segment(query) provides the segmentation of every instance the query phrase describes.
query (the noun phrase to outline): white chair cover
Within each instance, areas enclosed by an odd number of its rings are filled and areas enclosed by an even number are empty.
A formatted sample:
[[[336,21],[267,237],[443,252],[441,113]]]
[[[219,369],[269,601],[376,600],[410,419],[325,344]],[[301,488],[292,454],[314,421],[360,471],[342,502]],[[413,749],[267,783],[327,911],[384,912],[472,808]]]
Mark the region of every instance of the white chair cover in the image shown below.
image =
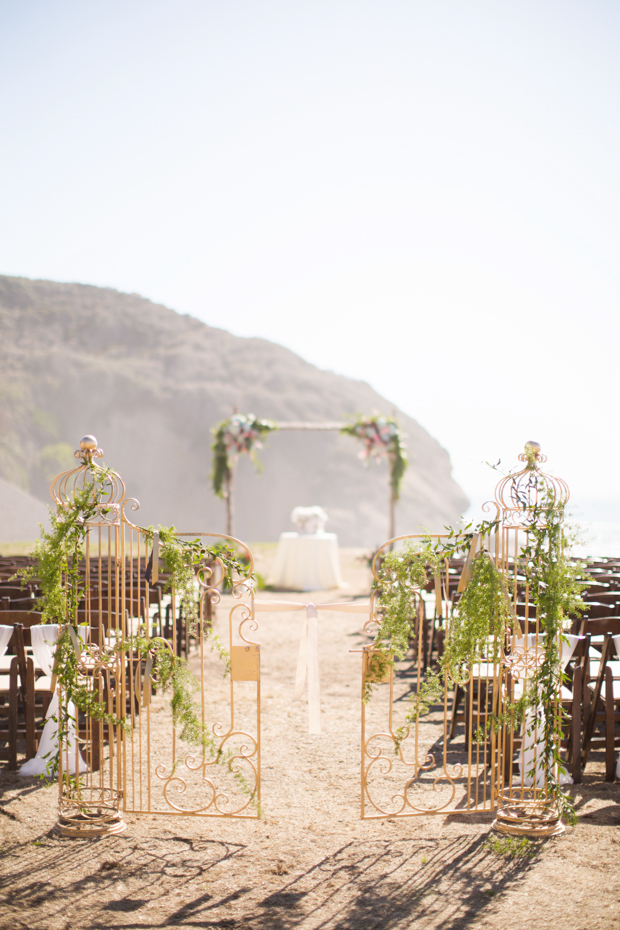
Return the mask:
[[[544,787],[545,777],[543,762],[544,742],[536,737],[544,725],[544,709],[540,706],[535,710],[529,710],[526,715],[524,726],[523,744],[519,756],[519,768],[521,776],[515,786],[533,787],[534,783],[534,771],[536,767],[536,787],[540,788]],[[575,650],[579,637],[574,635],[562,634],[568,642],[561,642],[561,659],[562,671],[565,670]],[[573,778],[565,772],[559,772],[559,784],[573,784]],[[529,634],[527,650],[532,651],[536,649],[536,634]],[[525,648],[524,637],[515,640],[513,649],[523,652]]]
[[[0,659],[4,656],[8,647],[13,631],[13,626],[0,625]]]
[[[24,776],[38,776],[44,774],[51,774],[58,752],[58,723],[57,718],[59,703],[57,689],[50,703],[46,716],[46,723],[43,730],[36,756],[22,765],[18,774]],[[46,675],[51,677],[53,670],[55,647],[58,637],[59,626],[55,624],[31,626],[32,649],[36,660]],[[75,705],[70,701],[67,708],[69,717],[68,752],[68,774],[75,774],[76,745],[75,732]],[[88,632],[88,626],[81,626],[78,629],[80,638],[84,642]],[[88,767],[79,754],[79,772],[85,772]]]

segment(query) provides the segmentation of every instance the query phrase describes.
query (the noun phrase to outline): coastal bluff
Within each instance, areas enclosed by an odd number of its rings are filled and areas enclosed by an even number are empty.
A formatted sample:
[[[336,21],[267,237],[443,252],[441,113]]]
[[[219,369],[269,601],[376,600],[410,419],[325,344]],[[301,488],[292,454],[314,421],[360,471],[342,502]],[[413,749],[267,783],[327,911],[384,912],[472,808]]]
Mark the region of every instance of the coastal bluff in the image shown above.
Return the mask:
[[[129,496],[139,499],[141,508],[130,516],[141,524],[173,524],[181,531],[224,531],[226,506],[210,490],[211,428],[235,409],[283,421],[345,420],[359,413],[392,413],[395,406],[366,383],[320,369],[280,345],[258,338],[241,338],[133,294],[86,285],[0,276],[0,337],[3,363],[0,373],[0,477],[47,504],[50,478],[75,463],[72,454],[82,434],[94,433],[105,452],[104,460],[123,476]],[[387,538],[389,492],[387,463],[362,465],[358,441],[334,432],[284,432],[271,434],[258,454],[265,468],[259,476],[245,457],[239,463],[236,494],[236,535],[247,541],[276,541],[280,532],[291,529],[290,513],[294,506],[318,504],[330,514],[327,530],[338,533],[342,546],[375,546]],[[409,462],[395,521],[398,534],[441,530],[444,524],[454,522],[467,507],[467,498],[452,478],[449,454],[415,420],[395,410],[406,439]]]

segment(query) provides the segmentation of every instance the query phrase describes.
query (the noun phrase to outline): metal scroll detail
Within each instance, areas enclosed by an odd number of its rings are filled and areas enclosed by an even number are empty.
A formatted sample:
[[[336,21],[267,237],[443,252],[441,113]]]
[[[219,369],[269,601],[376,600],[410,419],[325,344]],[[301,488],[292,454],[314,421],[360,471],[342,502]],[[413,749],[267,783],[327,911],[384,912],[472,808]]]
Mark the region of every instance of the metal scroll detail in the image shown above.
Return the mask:
[[[525,451],[518,456],[519,461],[526,464],[523,469],[506,475],[496,486],[494,503],[502,522],[502,526],[507,529],[511,527],[525,529],[532,520],[532,514],[536,512],[539,520],[542,511],[550,506],[567,503],[570,495],[568,486],[564,480],[541,471],[540,465],[548,460],[541,451],[538,443],[531,441],[525,445]]]
[[[59,829],[69,835],[94,836],[124,830],[123,812],[189,816],[260,816],[260,645],[252,638],[258,627],[254,618],[253,561],[249,548],[237,540],[210,533],[184,534],[190,538],[232,543],[247,570],[226,589],[222,561],[210,557],[196,572],[195,595],[199,613],[196,620],[174,591],[167,591],[165,573],[156,581],[148,570],[153,537],[130,519],[140,508],[137,501],[128,497],[121,477],[107,469],[101,471],[95,460],[103,455],[92,435],[81,440],[77,468],[56,477],[50,490],[58,509],[70,506],[76,493],[92,486],[95,512],[86,525],[86,548],[80,567],[80,596],[77,614],[68,625],[75,649],[79,687],[90,693],[97,712],[90,715],[70,704],[62,688],[57,689],[61,718],[59,766]],[[210,745],[202,749],[195,733],[186,735],[173,721],[170,690],[164,692],[158,677],[158,657],[162,649],[186,662],[195,683],[186,682],[199,720],[211,736]],[[222,651],[231,656],[220,658],[212,636],[216,604],[222,620]]]
[[[82,438],[79,449],[73,454],[81,463],[75,468],[60,474],[53,481],[50,487],[50,495],[58,507],[65,507],[73,500],[76,492],[83,491],[87,486],[92,486],[92,496],[96,501],[100,521],[106,522],[118,516],[120,505],[125,496],[126,490],[124,482],[118,474],[110,470],[104,470],[93,460],[103,457],[104,453],[98,446],[95,436],[88,435]]]
[[[504,642],[480,647],[480,653],[462,676],[447,675],[441,701],[406,728],[402,727],[411,703],[416,704],[422,682],[441,654],[442,644],[449,637],[453,612],[458,610],[458,595],[466,586],[470,559],[459,565],[444,565],[440,576],[424,590],[412,590],[410,652],[375,689],[367,705],[363,699],[372,674],[373,641],[363,647],[362,696],[362,750],[361,781],[363,818],[498,810],[495,829],[517,835],[551,835],[562,830],[557,809],[548,793],[541,761],[543,751],[539,742],[543,713],[560,714],[559,695],[553,706],[531,710],[520,720],[513,719],[510,709],[541,662],[544,637],[532,594],[527,585],[526,559],[532,530],[554,516],[558,504],[566,503],[570,494],[565,482],[540,470],[545,460],[537,443],[529,442],[519,459],[525,467],[506,476],[498,483],[493,504],[497,515],[497,529],[485,539],[476,538],[476,546],[483,546],[501,574],[511,618]],[[387,542],[374,558],[373,570],[378,583],[376,566],[385,551],[427,537],[405,536]],[[375,638],[380,625],[380,608],[375,594],[366,633]]]
[[[65,627],[71,635],[75,652],[78,683],[97,697],[102,713],[101,720],[79,713],[60,688],[58,716],[61,734],[59,760],[59,830],[63,835],[84,838],[121,833],[127,828],[121,812],[122,804],[121,775],[122,767],[122,687],[123,658],[115,649],[90,642],[90,632],[83,624],[76,633],[71,626]]]
[[[464,680],[445,682],[441,702],[424,714],[419,714],[409,726],[403,726],[408,710],[418,705],[420,687],[441,652],[445,637],[450,635],[450,613],[458,579],[444,562],[440,575],[431,582],[427,591],[413,590],[411,596],[411,649],[404,661],[396,663],[380,683],[373,678],[372,658],[376,648],[373,642],[363,648],[362,703],[361,814],[363,819],[441,814],[451,811],[494,811],[499,786],[500,738],[493,732],[486,732],[486,722],[499,693],[505,672],[501,665],[488,663],[484,655]],[[378,582],[377,563],[388,549],[401,544],[424,542],[429,536],[412,535],[399,537],[386,543],[375,556],[373,571]],[[380,622],[380,605],[375,591],[372,601],[370,618],[365,627],[366,633],[375,638]],[[366,704],[364,697],[369,683],[373,685],[370,698]],[[438,541],[446,537],[434,536],[433,540]]]
[[[248,636],[257,629],[254,613],[254,591],[250,580],[254,563],[249,549],[238,540],[216,534],[188,533],[180,536],[233,542],[247,566],[247,573],[221,594],[225,573],[220,559],[210,559],[198,568],[196,579],[197,621],[193,621],[173,590],[146,609],[144,595],[141,599],[148,637],[165,641],[171,653],[185,657],[198,685],[194,698],[201,723],[211,735],[211,747],[202,749],[188,743],[181,728],[174,726],[169,705],[170,694],[161,694],[156,677],[156,665],[128,652],[128,700],[132,716],[130,733],[125,738],[125,811],[191,816],[259,817],[260,796],[260,645]],[[138,578],[149,588],[143,578],[150,554],[148,542],[138,528],[128,522],[130,556],[138,563]],[[221,644],[211,637],[215,606],[228,613]],[[229,658],[218,657],[219,646],[224,648]]]

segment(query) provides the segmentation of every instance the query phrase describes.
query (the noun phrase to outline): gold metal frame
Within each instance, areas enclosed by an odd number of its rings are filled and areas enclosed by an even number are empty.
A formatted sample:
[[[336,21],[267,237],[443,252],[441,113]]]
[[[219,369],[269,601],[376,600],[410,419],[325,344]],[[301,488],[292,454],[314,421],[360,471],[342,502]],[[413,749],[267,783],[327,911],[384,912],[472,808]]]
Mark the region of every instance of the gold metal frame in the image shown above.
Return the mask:
[[[523,628],[516,621],[502,662],[508,671],[507,686],[501,693],[505,705],[514,698],[514,688],[538,667],[542,660],[540,618],[532,601],[532,592],[521,581],[525,567],[521,552],[533,528],[541,526],[544,519],[545,503],[566,505],[570,496],[569,488],[564,480],[543,471],[540,467],[548,460],[536,442],[528,442],[518,460],[526,466],[501,480],[496,488],[494,504],[501,527],[501,560],[499,564],[514,608],[522,597]],[[512,763],[517,751],[521,750],[521,774],[517,782],[511,777],[498,795],[499,809],[493,827],[496,832],[516,836],[544,837],[561,834],[564,830],[556,801],[549,792],[546,774],[542,786],[538,786],[539,774],[539,708],[535,714],[512,722],[512,726],[505,731],[507,766],[512,773]],[[533,737],[533,756],[530,766],[526,763],[523,752],[526,735]],[[559,721],[562,711],[558,683],[558,694],[553,706],[545,710]],[[535,776],[534,785],[525,784],[531,774]]]
[[[532,727],[526,719],[486,730],[490,714],[501,715],[514,697],[516,685],[540,664],[539,622],[530,594],[521,582],[524,566],[519,554],[532,526],[532,511],[546,499],[566,503],[570,494],[565,482],[541,471],[540,465],[546,461],[537,443],[528,443],[529,449],[518,458],[526,467],[503,478],[497,485],[494,502],[500,531],[483,540],[475,539],[461,577],[459,592],[466,585],[469,565],[477,546],[484,545],[502,574],[513,617],[512,629],[500,651],[499,661],[487,662],[484,656],[473,666],[463,687],[465,694],[465,745],[460,748],[449,736],[450,703],[454,706],[457,683],[453,678],[444,688],[442,712],[433,723],[437,737],[430,748],[422,730],[429,729],[428,717],[417,718],[411,726],[400,730],[394,722],[395,681],[393,667],[381,687],[389,686],[387,728],[368,734],[367,709],[364,700],[367,680],[372,680],[371,660],[376,647],[374,641],[363,648],[362,682],[361,819],[499,810],[493,827],[499,832],[538,836],[555,835],[564,829],[546,786],[526,785],[527,772],[522,770],[520,783],[515,785],[512,772],[515,755],[521,749],[526,726]],[[424,634],[426,603],[420,590],[412,594],[414,661],[409,671],[413,693],[418,692],[424,676]],[[441,577],[435,579],[435,625],[439,618],[446,637],[450,635],[450,589],[447,564],[443,565]],[[402,787],[391,793],[389,805],[376,799],[381,778],[392,777],[399,766],[403,773]],[[403,542],[427,539],[427,535],[405,535],[386,542],[374,557],[373,574],[378,582],[377,562],[384,552]],[[371,616],[364,629],[375,638],[380,624],[376,592],[372,594]],[[520,640],[522,632],[516,608],[520,598],[525,628],[535,625],[533,640]],[[534,721],[534,768],[535,773],[538,721]],[[559,716],[561,708],[559,696],[551,712]],[[437,540],[445,537],[434,534],[430,538]]]
[[[151,741],[152,717],[151,691],[158,689],[153,666],[129,652],[127,656],[128,668],[128,703],[131,708],[131,731],[125,738],[123,778],[124,810],[129,813],[156,813],[180,816],[201,816],[258,817],[260,810],[260,644],[248,637],[258,629],[254,614],[254,592],[249,580],[253,570],[253,560],[249,550],[240,540],[214,533],[180,533],[179,536],[228,540],[238,546],[249,560],[247,576],[235,584],[231,594],[237,602],[228,611],[228,650],[230,657],[230,724],[226,726],[218,722],[211,724],[211,731],[218,741],[217,758],[208,758],[206,751],[185,751],[170,720],[170,749],[167,759],[156,758]],[[205,660],[209,647],[206,639],[208,620],[207,601],[214,607],[222,600],[219,588],[224,574],[222,564],[217,562],[212,566],[204,566],[198,574],[200,600],[199,619],[193,634],[198,650],[200,684],[199,699],[201,723],[209,725],[207,703],[209,684],[205,672]],[[236,686],[240,682],[256,683],[253,732],[236,728]],[[138,552],[142,578],[148,562],[148,544],[141,530],[128,522],[130,553]],[[232,797],[217,783],[225,769],[243,778],[244,785],[240,796]],[[182,802],[188,791],[190,778],[201,800],[188,806]],[[177,624],[173,621],[171,635],[166,641],[172,653],[177,653]],[[170,614],[174,619],[179,611],[175,591],[170,596]],[[146,623],[147,633],[151,634],[151,624]],[[224,755],[225,765],[219,760]]]
[[[418,716],[412,725],[400,728],[394,720],[395,682],[393,665],[383,683],[389,686],[387,728],[368,734],[367,709],[364,697],[368,680],[373,682],[371,664],[375,646],[372,642],[363,648],[362,682],[361,819],[444,814],[453,811],[465,812],[494,811],[500,784],[500,740],[493,730],[484,742],[451,740],[449,734],[454,696],[447,685],[444,689],[440,718],[429,723],[428,718]],[[412,599],[414,662],[407,672],[413,689],[418,693],[425,674],[424,661],[427,634],[440,620],[444,635],[449,636],[449,605],[450,583],[448,562],[444,562],[441,573],[435,580],[433,603],[424,599],[420,591],[413,592]],[[477,694],[473,686],[475,669],[470,670],[468,685],[473,698],[466,702],[466,731],[472,735],[478,730],[484,730],[490,711],[487,694],[495,701],[503,680],[502,666],[495,664],[483,677],[477,676]],[[378,582],[377,562],[383,553],[400,543],[428,539],[427,535],[412,534],[398,537],[385,543],[378,551],[373,562],[373,575]],[[392,790],[380,780],[394,774],[396,768],[403,773],[404,785],[390,795],[389,806],[377,798],[378,793]],[[373,590],[370,618],[363,629],[372,636],[376,636],[380,622],[377,592]],[[433,621],[426,616],[427,604],[435,608]],[[436,541],[447,537],[440,533],[430,537]],[[429,746],[429,729],[434,732]]]
[[[119,475],[109,473],[95,517],[88,522],[82,600],[78,618],[69,618],[81,684],[94,692],[108,719],[96,720],[67,706],[66,697],[59,687],[60,706],[68,710],[69,732],[60,732],[59,775],[59,831],[68,836],[94,836],[125,830],[123,813],[146,813],[173,816],[219,816],[255,818],[260,816],[260,644],[250,637],[258,629],[254,614],[253,559],[249,550],[240,540],[214,533],[187,533],[180,536],[220,539],[233,543],[247,559],[248,573],[234,582],[227,627],[230,662],[230,724],[210,724],[217,746],[217,759],[208,758],[205,750],[191,751],[183,745],[168,713],[170,737],[162,757],[161,722],[152,720],[152,707],[158,684],[153,652],[139,654],[131,647],[131,637],[140,627],[148,640],[165,642],[172,655],[179,652],[177,619],[179,605],[174,590],[166,597],[160,589],[154,618],[149,603],[152,591],[146,576],[152,542],[144,529],[131,522],[126,511],[138,511],[138,501],[124,497],[127,489]],[[197,573],[198,621],[191,633],[198,650],[200,722],[208,726],[205,640],[214,607],[221,599],[220,588],[225,572],[218,559],[201,567]],[[56,477],[50,492],[59,509],[69,505],[76,490],[86,487],[102,453],[93,437],[85,437],[77,454],[79,466]],[[246,704],[254,704],[252,727],[244,730],[237,727],[236,689],[241,681],[255,683],[255,692]],[[81,637],[75,637],[74,620],[83,627]],[[171,623],[165,628],[164,607]],[[78,776],[80,766],[88,768]]]

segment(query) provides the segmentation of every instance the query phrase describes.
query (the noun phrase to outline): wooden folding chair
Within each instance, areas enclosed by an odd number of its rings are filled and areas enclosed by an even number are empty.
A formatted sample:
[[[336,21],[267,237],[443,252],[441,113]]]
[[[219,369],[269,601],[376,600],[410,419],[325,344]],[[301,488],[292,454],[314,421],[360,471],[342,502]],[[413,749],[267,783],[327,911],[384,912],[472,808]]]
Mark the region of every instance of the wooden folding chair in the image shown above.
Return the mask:
[[[18,716],[19,690],[19,679],[17,657],[13,656],[10,662],[8,674],[0,674],[0,742],[7,745],[0,747],[0,759],[8,761],[8,770],[17,770]]]
[[[582,750],[582,767],[586,766],[591,748],[603,745],[605,750],[606,781],[615,781],[615,748],[618,741],[615,732],[618,715],[616,705],[620,703],[620,662],[613,660],[616,653],[612,637],[620,634],[620,616],[584,620],[582,630],[588,638],[587,682],[584,691],[584,734]],[[596,725],[601,725],[605,734],[601,737],[595,737]],[[592,638],[602,636],[603,640],[598,652],[598,644],[592,643]],[[590,680],[592,670],[597,674]]]
[[[561,704],[570,719],[561,743],[567,753],[567,766],[574,783],[581,783],[583,696],[589,642],[587,637],[583,634],[579,639],[565,673],[567,680],[561,687]]]

